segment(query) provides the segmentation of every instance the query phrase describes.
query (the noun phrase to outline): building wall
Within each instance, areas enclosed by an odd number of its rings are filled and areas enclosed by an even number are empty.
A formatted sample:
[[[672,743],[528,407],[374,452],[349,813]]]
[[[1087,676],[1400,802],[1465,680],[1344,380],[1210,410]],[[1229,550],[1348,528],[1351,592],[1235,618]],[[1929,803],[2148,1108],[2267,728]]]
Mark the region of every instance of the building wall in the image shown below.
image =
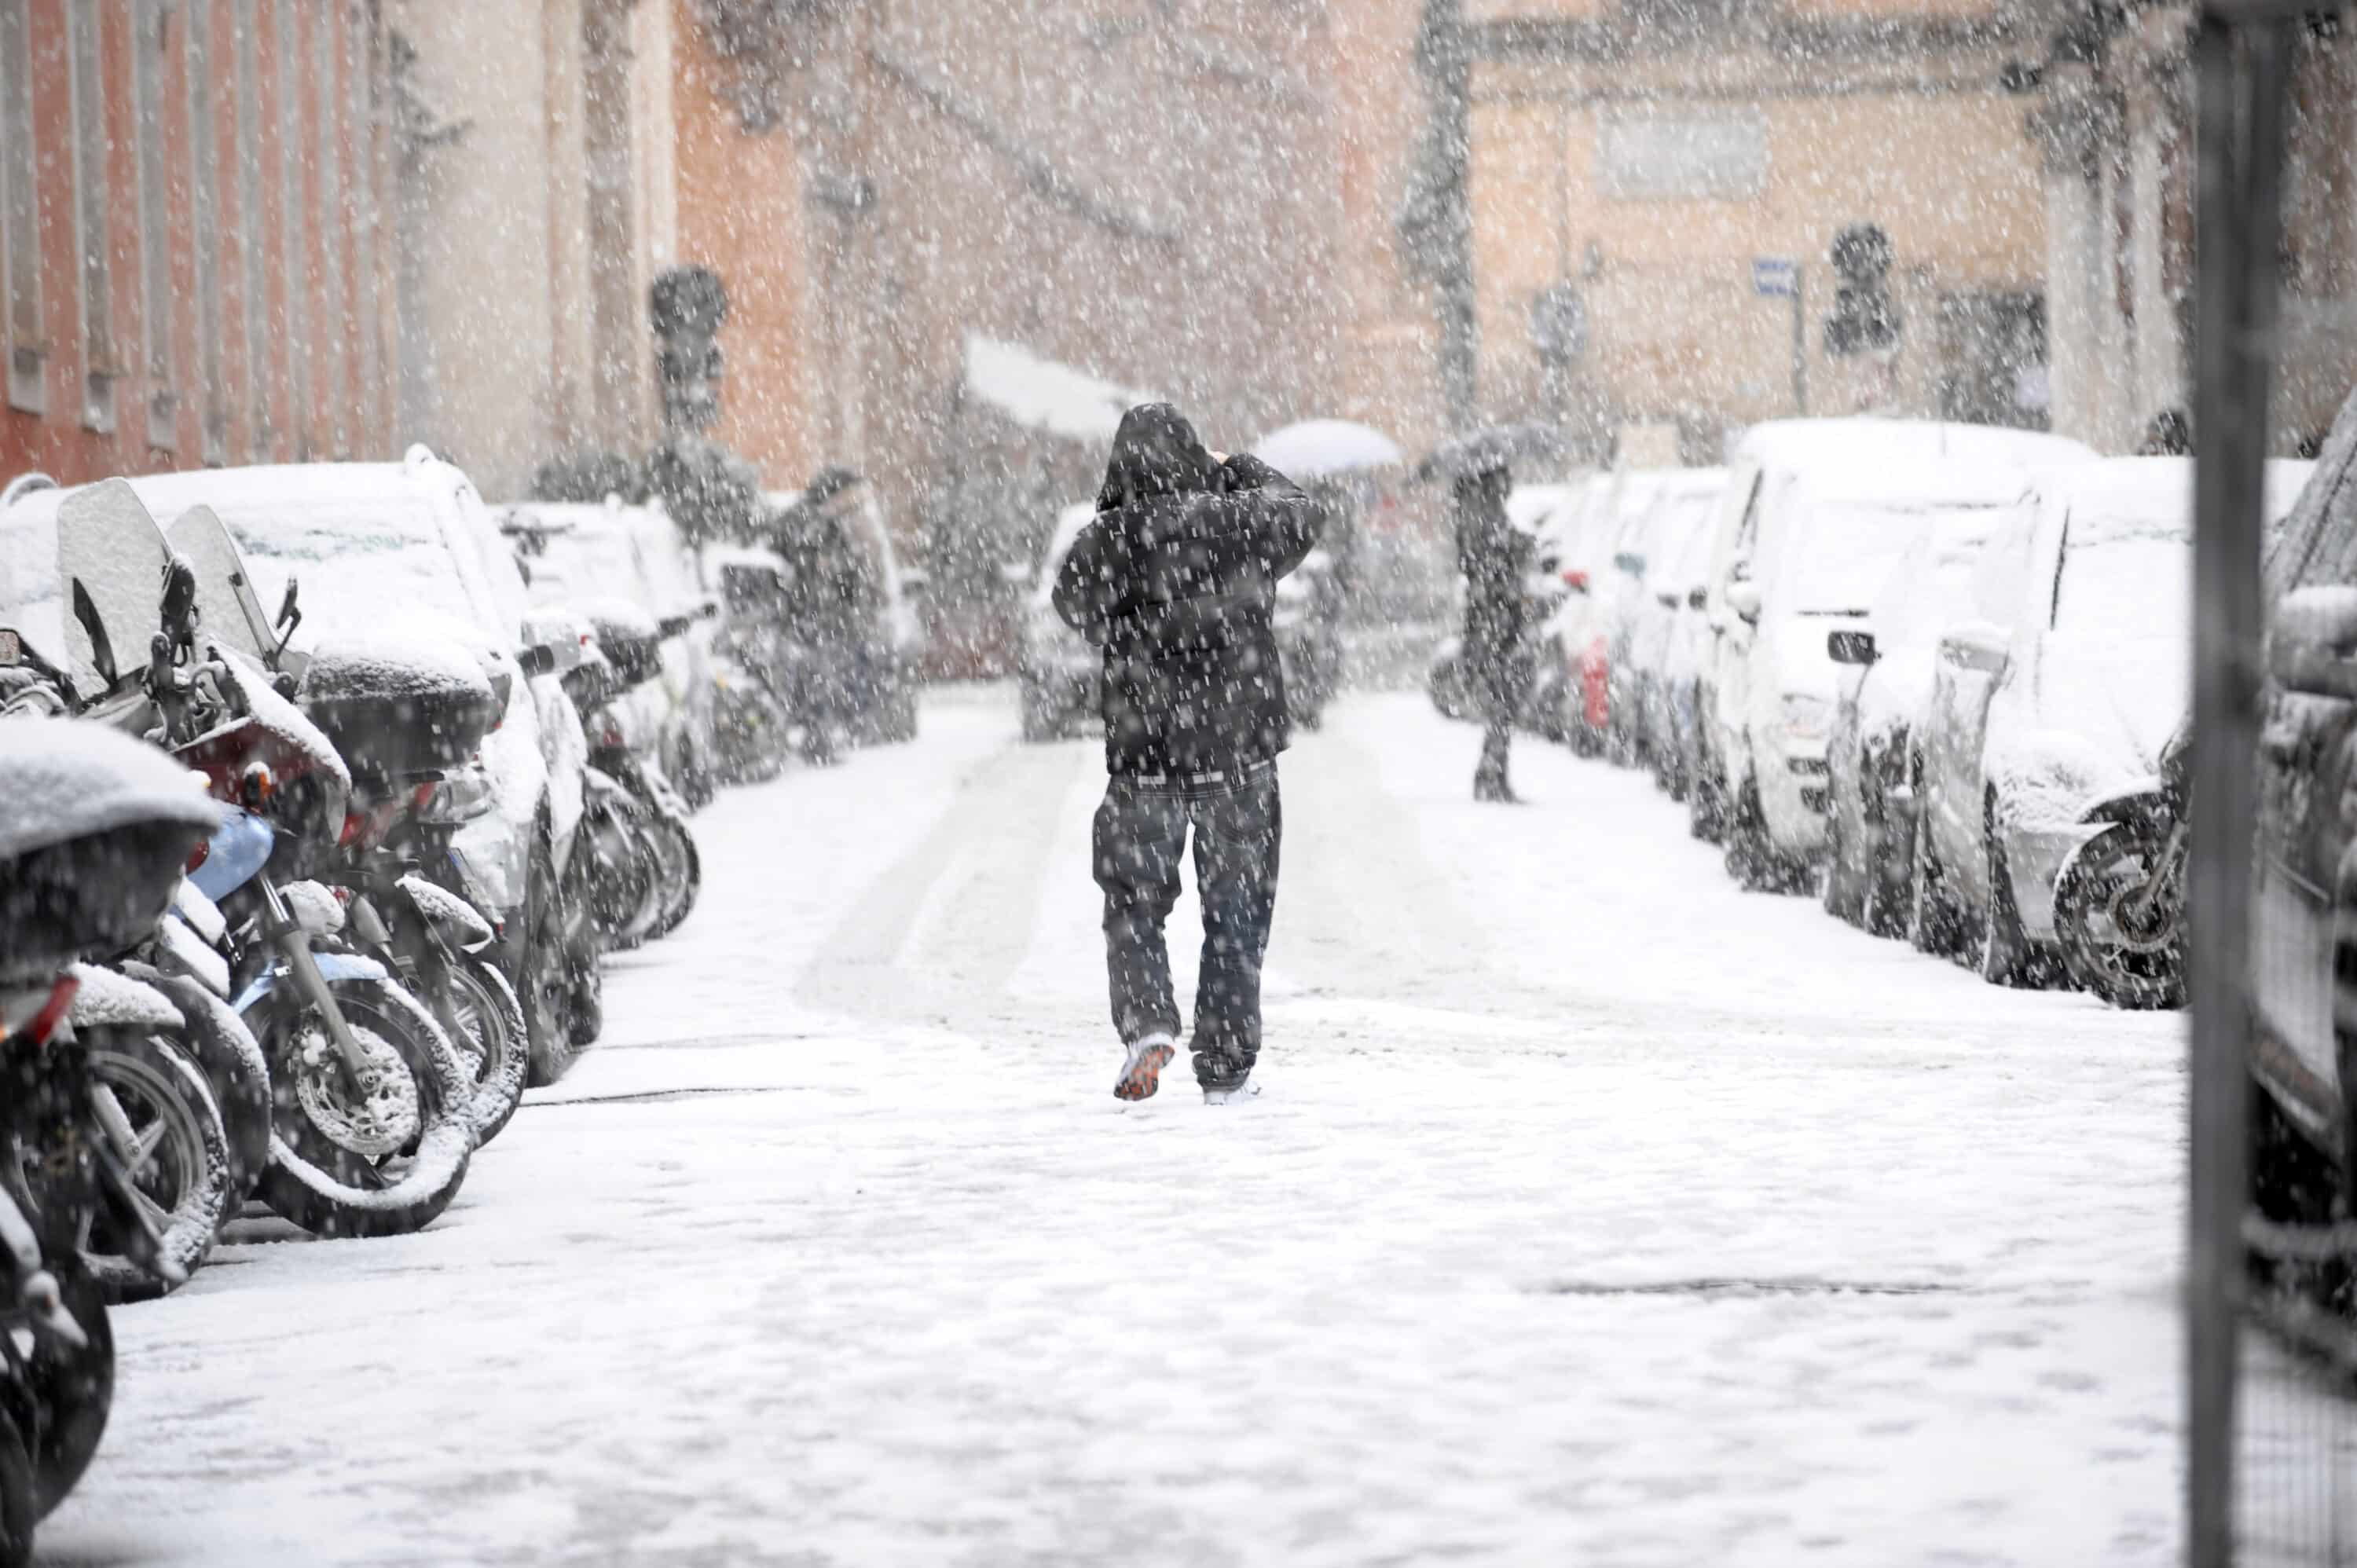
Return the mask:
[[[541,0],[501,5],[452,5],[438,0],[393,0],[394,27],[415,58],[404,83],[426,123],[412,127],[403,164],[399,219],[404,249],[401,382],[404,431],[462,465],[489,496],[522,495],[541,463],[590,445],[641,451],[654,435],[654,405],[646,286],[674,249],[671,17],[667,6],[615,0]]]
[[[1566,420],[1603,429],[1670,419],[1703,435],[1766,417],[1875,409],[1938,413],[1969,318],[2044,291],[2048,214],[2036,152],[2016,101],[1997,90],[2003,39],[1913,20],[1890,31],[1816,25],[1824,14],[1857,21],[1895,8],[1879,5],[1749,14],[1749,23],[1685,37],[1633,29],[1622,10],[1494,1],[1481,16],[1540,27],[1486,33],[1476,75],[1471,169],[1483,406],[1495,416],[1522,415],[1560,399]],[[1889,282],[1906,324],[1894,351],[1849,360],[1828,355],[1823,331],[1835,285],[1827,253],[1835,231],[1855,221],[1879,224],[1897,253]],[[1578,294],[1587,338],[1566,387],[1544,379],[1531,328],[1534,301],[1563,285]],[[1792,263],[1800,292],[1796,299],[1760,290],[1754,261]]]
[[[1342,219],[1338,274],[1345,312],[1342,359],[1338,374],[1340,415],[1374,424],[1412,450],[1426,450],[1445,433],[1447,419],[1438,373],[1438,331],[1429,290],[1405,266],[1395,231],[1426,124],[1425,88],[1414,59],[1424,0],[1353,0],[1329,8],[1331,40],[1327,74],[1331,81]]]
[[[381,214],[389,152],[374,124],[388,66],[375,7],[318,0],[0,0],[0,347],[8,372],[0,409],[0,478],[36,468],[68,482],[167,467],[383,454],[395,441],[385,378],[392,256]]]

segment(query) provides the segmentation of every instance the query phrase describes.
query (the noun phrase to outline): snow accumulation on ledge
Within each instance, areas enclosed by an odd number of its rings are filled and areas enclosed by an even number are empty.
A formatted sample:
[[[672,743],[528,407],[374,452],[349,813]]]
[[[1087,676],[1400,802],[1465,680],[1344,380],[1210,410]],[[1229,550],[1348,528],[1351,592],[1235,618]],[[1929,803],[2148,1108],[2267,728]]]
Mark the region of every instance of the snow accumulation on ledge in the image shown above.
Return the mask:
[[[1165,401],[1158,394],[1122,387],[1081,370],[1039,356],[1026,348],[971,332],[965,338],[964,382],[970,392],[1026,428],[1072,439],[1111,442],[1124,413],[1139,403]]]

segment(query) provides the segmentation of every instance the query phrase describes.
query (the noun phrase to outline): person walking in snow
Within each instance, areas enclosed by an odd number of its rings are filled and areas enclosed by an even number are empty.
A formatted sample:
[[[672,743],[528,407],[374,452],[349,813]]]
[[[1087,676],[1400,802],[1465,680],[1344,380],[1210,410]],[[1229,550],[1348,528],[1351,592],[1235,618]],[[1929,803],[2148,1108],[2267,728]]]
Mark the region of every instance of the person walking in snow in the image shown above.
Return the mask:
[[[1501,466],[1460,475],[1454,482],[1457,553],[1468,589],[1461,655],[1485,725],[1482,750],[1473,786],[1477,801],[1515,802],[1507,775],[1512,724],[1530,674],[1523,647],[1528,607],[1524,582],[1532,553],[1532,541],[1511,525],[1504,504],[1512,482],[1507,467]]]
[[[1245,1093],[1261,1047],[1260,974],[1273,917],[1282,829],[1275,757],[1288,743],[1288,714],[1272,618],[1275,585],[1316,544],[1322,513],[1304,491],[1256,457],[1211,453],[1176,407],[1158,403],[1132,408],[1121,422],[1093,519],[1076,538],[1056,582],[1052,600],[1062,618],[1103,652],[1101,699],[1109,782],[1092,832],[1094,877],[1102,890],[1113,1020],[1126,1051],[1114,1094],[1134,1101],[1155,1094],[1160,1071],[1174,1058],[1179,1025],[1164,927],[1180,889],[1180,859],[1189,834],[1204,929],[1190,1050],[1207,1103],[1223,1104]]]

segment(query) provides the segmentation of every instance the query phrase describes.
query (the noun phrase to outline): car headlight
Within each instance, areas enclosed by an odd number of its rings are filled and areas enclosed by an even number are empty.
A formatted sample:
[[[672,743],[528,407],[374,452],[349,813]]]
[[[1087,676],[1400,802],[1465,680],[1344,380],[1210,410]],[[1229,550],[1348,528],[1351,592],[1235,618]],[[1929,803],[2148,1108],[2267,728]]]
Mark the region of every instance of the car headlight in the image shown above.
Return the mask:
[[[1824,697],[1806,693],[1785,693],[1781,700],[1781,717],[1785,730],[1796,737],[1807,739],[1821,739],[1829,733],[1832,715],[1832,703]]]

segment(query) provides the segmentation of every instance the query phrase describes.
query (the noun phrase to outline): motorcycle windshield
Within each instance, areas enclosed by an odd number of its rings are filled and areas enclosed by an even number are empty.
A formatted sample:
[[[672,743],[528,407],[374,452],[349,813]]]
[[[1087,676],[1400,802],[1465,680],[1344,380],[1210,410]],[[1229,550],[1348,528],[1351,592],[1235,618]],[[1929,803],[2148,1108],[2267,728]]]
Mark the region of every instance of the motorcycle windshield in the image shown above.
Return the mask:
[[[271,625],[254,591],[242,557],[222,520],[209,506],[198,505],[182,513],[164,532],[169,548],[180,554],[195,571],[202,628],[219,641],[255,661],[266,663],[276,643]]]
[[[73,680],[79,691],[93,695],[145,668],[151,640],[161,626],[162,594],[169,549],[160,529],[127,482],[116,478],[76,490],[60,504],[57,518],[59,574],[63,595],[63,631]]]

